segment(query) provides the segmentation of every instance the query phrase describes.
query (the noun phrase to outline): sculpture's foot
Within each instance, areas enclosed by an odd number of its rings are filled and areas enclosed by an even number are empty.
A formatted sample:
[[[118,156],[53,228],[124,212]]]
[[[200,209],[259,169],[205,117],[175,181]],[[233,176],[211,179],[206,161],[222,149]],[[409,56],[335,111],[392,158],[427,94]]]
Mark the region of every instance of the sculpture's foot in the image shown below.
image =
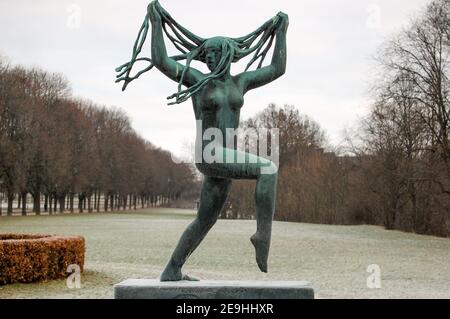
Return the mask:
[[[270,238],[266,239],[262,239],[257,232],[250,239],[251,242],[255,248],[256,256],[256,261],[258,266],[261,271],[267,273],[268,269],[267,263],[268,259],[269,250],[270,244]]]
[[[193,281],[199,281],[199,279],[191,276],[189,276],[185,274],[182,275],[182,280]]]
[[[183,274],[182,275],[181,268],[180,268],[169,265],[164,269],[164,270],[160,277],[160,281],[179,281],[183,280],[192,281],[199,281],[199,279]]]

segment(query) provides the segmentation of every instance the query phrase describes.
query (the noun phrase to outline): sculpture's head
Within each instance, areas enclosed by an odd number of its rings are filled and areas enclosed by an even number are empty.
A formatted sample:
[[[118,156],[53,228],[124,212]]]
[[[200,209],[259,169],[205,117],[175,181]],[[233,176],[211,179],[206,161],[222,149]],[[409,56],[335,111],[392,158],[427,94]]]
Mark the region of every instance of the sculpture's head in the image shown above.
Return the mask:
[[[204,59],[206,64],[210,71],[214,71],[216,68],[221,59],[222,53],[222,46],[224,41],[223,38],[219,37],[215,37],[210,39],[209,39],[205,42],[204,47]]]
[[[213,72],[218,68],[222,69],[229,68],[232,62],[234,62],[237,45],[232,39],[225,37],[218,36],[206,40],[203,45],[202,55],[201,59],[207,66],[210,71]]]

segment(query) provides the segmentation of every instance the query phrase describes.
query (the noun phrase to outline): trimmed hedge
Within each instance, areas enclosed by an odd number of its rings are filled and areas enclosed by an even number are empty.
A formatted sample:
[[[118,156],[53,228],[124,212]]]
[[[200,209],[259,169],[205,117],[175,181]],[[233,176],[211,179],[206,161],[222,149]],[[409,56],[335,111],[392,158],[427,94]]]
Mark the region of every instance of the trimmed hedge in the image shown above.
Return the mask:
[[[85,249],[85,239],[80,236],[68,236],[46,235],[37,234],[33,235],[17,234],[0,234],[0,285],[8,284],[18,282],[26,283],[45,280],[60,278],[68,276],[67,267],[72,264],[78,265],[83,272]]]

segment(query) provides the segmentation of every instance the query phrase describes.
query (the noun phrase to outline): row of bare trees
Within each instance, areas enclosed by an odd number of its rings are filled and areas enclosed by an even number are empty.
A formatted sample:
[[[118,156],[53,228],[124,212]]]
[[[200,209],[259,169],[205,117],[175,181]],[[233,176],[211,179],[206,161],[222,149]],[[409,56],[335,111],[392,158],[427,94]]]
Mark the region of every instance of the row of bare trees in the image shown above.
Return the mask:
[[[406,29],[394,37],[383,46],[378,56],[380,77],[374,86],[375,103],[369,117],[361,123],[364,134],[360,135],[360,147],[356,147],[357,154],[365,153],[373,156],[372,165],[366,170],[367,182],[374,197],[381,205],[383,224],[390,229],[397,229],[446,236],[448,232],[450,207],[450,0],[437,0],[428,5],[425,11]]]
[[[157,148],[138,135],[131,126],[129,118],[119,109],[100,107],[91,102],[71,97],[69,83],[63,76],[47,72],[40,69],[12,66],[4,61],[0,61],[0,192],[7,200],[7,214],[13,214],[13,201],[17,202],[23,215],[27,213],[26,208],[27,197],[31,196],[33,203],[33,210],[37,215],[43,210],[51,213],[76,210],[85,211],[115,210],[147,205],[166,204],[171,199],[178,198],[192,191],[195,180],[191,168],[182,164],[174,164],[169,153]]]
[[[450,10],[450,0],[437,0],[428,5],[422,14],[406,29],[384,44],[378,55],[379,77],[375,82],[373,93],[375,101],[369,116],[361,121],[360,130],[353,136],[349,136],[347,145],[338,151],[326,152],[322,131],[315,123],[291,107],[278,108],[272,105],[246,123],[247,126],[278,127],[280,131],[280,164],[276,218],[280,220],[338,224],[353,224],[364,223],[382,225],[386,228],[447,237],[450,229]],[[254,182],[236,182],[229,200],[228,213],[225,209],[221,217],[244,218],[254,217],[255,208],[253,198]]]

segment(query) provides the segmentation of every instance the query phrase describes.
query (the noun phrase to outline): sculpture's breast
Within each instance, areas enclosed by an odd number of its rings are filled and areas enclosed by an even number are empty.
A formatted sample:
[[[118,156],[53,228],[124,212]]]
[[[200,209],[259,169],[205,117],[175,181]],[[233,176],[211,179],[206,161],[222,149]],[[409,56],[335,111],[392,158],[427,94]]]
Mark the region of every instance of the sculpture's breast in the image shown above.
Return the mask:
[[[223,83],[216,81],[210,81],[214,83],[209,83],[205,89],[202,96],[202,111],[208,112],[217,110],[225,108],[231,111],[239,111],[242,106],[244,102],[243,95],[232,81],[228,81]]]

